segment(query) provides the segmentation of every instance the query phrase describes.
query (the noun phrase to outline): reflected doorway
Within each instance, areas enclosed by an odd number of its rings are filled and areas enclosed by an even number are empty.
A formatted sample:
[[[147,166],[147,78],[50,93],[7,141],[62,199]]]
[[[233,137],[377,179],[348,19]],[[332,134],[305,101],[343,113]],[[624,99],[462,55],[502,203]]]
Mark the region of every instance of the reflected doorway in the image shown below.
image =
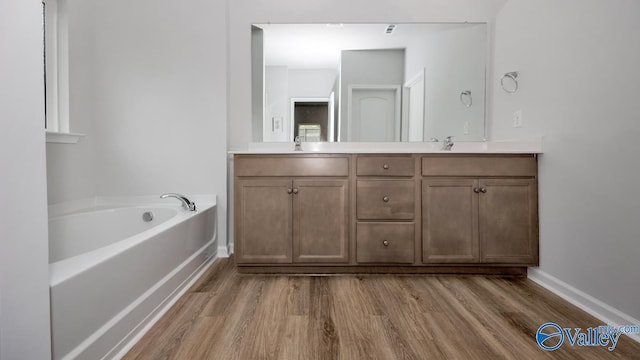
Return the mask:
[[[292,142],[298,135],[303,142],[311,142],[328,141],[330,135],[332,122],[332,113],[330,110],[330,103],[329,98],[309,98],[299,99],[293,98],[291,101],[292,112],[292,133],[293,135]]]

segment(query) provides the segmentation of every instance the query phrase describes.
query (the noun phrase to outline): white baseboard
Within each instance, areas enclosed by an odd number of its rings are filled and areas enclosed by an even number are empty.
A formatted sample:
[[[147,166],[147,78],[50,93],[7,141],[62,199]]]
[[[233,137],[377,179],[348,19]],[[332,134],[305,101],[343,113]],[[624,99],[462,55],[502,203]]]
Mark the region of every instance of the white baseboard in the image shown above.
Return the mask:
[[[220,258],[227,258],[229,257],[231,253],[228,249],[227,245],[220,245],[217,250],[217,257]]]
[[[602,321],[604,324],[593,324],[594,326],[599,325],[640,325],[640,320],[636,319],[609,305],[547,273],[535,268],[528,268],[528,278],[566,300],[586,312]],[[640,342],[640,334],[625,334],[635,341]]]

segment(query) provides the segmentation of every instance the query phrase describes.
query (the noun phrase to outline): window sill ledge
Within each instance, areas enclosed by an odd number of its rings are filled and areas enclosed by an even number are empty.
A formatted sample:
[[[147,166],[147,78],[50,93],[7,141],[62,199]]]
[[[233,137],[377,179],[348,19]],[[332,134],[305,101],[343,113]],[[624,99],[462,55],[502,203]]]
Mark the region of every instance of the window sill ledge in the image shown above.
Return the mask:
[[[85,136],[85,134],[77,133],[65,133],[59,132],[45,131],[46,137],[46,143],[51,143],[76,144],[81,138]]]

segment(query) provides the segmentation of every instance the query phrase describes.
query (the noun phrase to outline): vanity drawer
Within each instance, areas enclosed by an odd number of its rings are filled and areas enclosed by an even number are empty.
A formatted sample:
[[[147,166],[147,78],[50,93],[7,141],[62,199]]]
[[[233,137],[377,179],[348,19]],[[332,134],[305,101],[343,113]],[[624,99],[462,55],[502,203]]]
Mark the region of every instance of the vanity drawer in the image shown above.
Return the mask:
[[[427,155],[422,157],[422,176],[500,176],[535,177],[537,172],[537,167],[536,158],[532,155]]]
[[[349,175],[349,156],[334,156],[294,155],[279,156],[277,155],[236,155],[234,159],[235,169],[235,176],[241,177],[246,176],[310,176],[319,177],[323,176],[344,177]]]
[[[387,156],[359,156],[358,155],[356,169],[357,176],[414,176],[414,159],[411,157]]]
[[[414,263],[414,223],[358,223],[356,230],[356,259],[358,263]]]
[[[414,202],[415,197],[413,180],[357,180],[357,192],[356,206],[357,218],[365,220],[412,220],[414,217]]]

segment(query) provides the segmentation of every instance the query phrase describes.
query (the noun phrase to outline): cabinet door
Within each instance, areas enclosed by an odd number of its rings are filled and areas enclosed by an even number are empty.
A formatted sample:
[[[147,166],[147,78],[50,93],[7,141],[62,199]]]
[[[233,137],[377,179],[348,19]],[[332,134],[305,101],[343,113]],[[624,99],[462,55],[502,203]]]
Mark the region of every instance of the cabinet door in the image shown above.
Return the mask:
[[[538,261],[538,222],[537,199],[537,180],[521,179],[486,179],[479,182],[481,192],[479,197],[481,258],[483,263],[502,263],[536,265]]]
[[[348,180],[344,179],[326,180],[310,180],[294,180],[294,193],[293,258],[295,263],[340,263],[348,261],[349,213],[348,208],[349,197],[348,192]]]
[[[436,180],[422,179],[422,231],[423,263],[475,263],[479,261],[478,218],[478,196],[474,191],[477,187],[477,180],[458,179],[444,180]]]
[[[262,264],[277,263],[292,263],[292,196],[288,190],[292,189],[292,180],[238,180],[236,183],[235,236],[236,263],[258,263]]]

